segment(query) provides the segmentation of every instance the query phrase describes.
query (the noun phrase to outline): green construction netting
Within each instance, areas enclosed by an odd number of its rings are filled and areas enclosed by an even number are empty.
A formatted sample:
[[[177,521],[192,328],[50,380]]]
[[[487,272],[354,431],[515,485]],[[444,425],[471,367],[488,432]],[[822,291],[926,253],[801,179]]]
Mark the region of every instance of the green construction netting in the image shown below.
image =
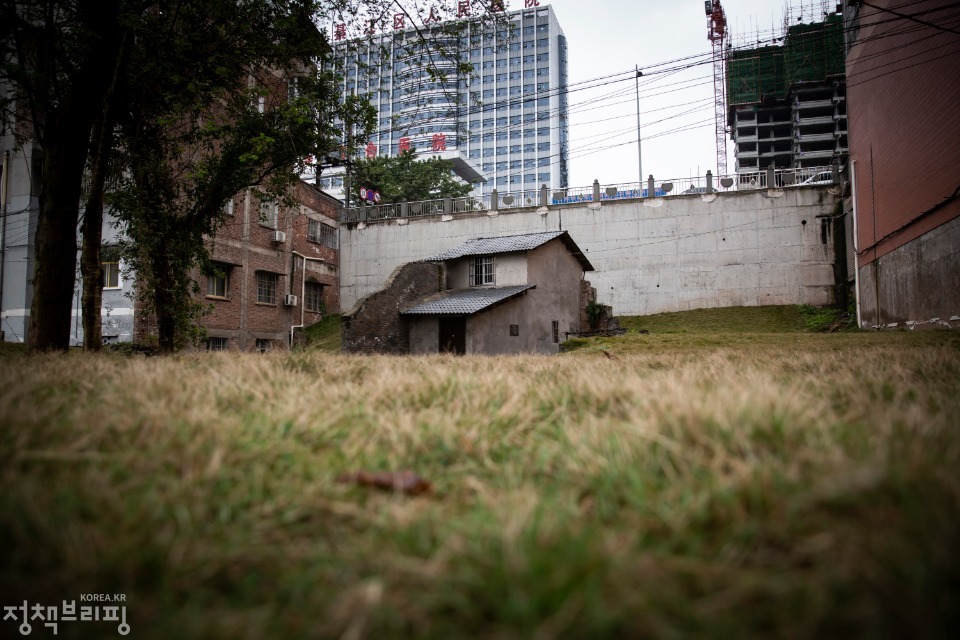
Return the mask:
[[[768,98],[785,98],[794,84],[820,81],[844,75],[844,51],[841,16],[833,15],[821,23],[795,25],[789,28],[783,46],[766,46],[753,49],[731,50],[726,59],[727,101],[729,106],[735,106],[758,103]]]

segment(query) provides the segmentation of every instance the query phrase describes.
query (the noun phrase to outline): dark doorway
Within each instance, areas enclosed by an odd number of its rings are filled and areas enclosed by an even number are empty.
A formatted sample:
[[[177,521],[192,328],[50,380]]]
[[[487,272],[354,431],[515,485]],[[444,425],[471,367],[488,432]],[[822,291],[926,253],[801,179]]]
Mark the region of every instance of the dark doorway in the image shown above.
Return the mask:
[[[441,317],[439,320],[439,351],[442,353],[452,353],[460,355],[465,354],[466,317]]]

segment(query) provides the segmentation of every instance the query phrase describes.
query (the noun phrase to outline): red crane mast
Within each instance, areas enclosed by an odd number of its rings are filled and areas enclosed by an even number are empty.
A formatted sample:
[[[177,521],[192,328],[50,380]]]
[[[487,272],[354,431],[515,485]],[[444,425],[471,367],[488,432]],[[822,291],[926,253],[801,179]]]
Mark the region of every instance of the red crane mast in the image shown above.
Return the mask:
[[[718,175],[723,176],[727,174],[727,148],[725,83],[724,46],[728,36],[727,25],[724,11],[719,0],[705,0],[705,10],[708,17],[708,38],[711,42],[713,67],[717,167]]]

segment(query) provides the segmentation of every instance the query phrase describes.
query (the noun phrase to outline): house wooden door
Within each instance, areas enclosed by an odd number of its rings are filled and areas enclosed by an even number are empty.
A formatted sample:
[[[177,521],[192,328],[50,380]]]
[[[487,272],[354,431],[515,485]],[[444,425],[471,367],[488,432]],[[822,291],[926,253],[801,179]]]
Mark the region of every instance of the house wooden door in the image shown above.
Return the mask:
[[[439,320],[439,352],[444,353],[452,353],[460,355],[465,354],[466,317],[441,317]]]

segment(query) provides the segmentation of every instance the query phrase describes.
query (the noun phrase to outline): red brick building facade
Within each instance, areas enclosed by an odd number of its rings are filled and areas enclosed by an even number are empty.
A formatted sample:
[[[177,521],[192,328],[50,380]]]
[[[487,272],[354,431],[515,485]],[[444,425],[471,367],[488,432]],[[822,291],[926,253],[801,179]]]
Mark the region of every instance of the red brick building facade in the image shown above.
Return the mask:
[[[960,107],[960,81],[956,80],[960,63],[960,40],[951,28],[960,16],[955,3],[944,0],[923,0],[908,5],[890,0],[876,0],[870,3],[847,2],[848,49],[846,63],[851,172],[854,186],[856,268],[861,326],[876,327],[932,325],[960,327]]]
[[[252,188],[233,199],[231,220],[214,236],[211,254],[220,271],[219,275],[198,277],[205,300],[212,308],[202,321],[208,333],[208,349],[262,350],[288,347],[297,327],[308,326],[320,320],[325,314],[339,312],[337,217],[339,202],[302,181],[295,187],[293,196],[297,203],[294,207],[263,199]]]
[[[262,198],[254,187],[238,195],[226,205],[227,221],[211,240],[211,257],[218,270],[216,274],[207,276],[195,271],[202,303],[208,308],[201,322],[207,334],[206,348],[210,350],[267,350],[288,348],[298,329],[319,321],[326,313],[339,313],[338,242],[337,222],[340,202],[303,181],[292,189],[293,206]],[[155,329],[152,316],[137,312],[135,333],[137,341],[144,341]]]

